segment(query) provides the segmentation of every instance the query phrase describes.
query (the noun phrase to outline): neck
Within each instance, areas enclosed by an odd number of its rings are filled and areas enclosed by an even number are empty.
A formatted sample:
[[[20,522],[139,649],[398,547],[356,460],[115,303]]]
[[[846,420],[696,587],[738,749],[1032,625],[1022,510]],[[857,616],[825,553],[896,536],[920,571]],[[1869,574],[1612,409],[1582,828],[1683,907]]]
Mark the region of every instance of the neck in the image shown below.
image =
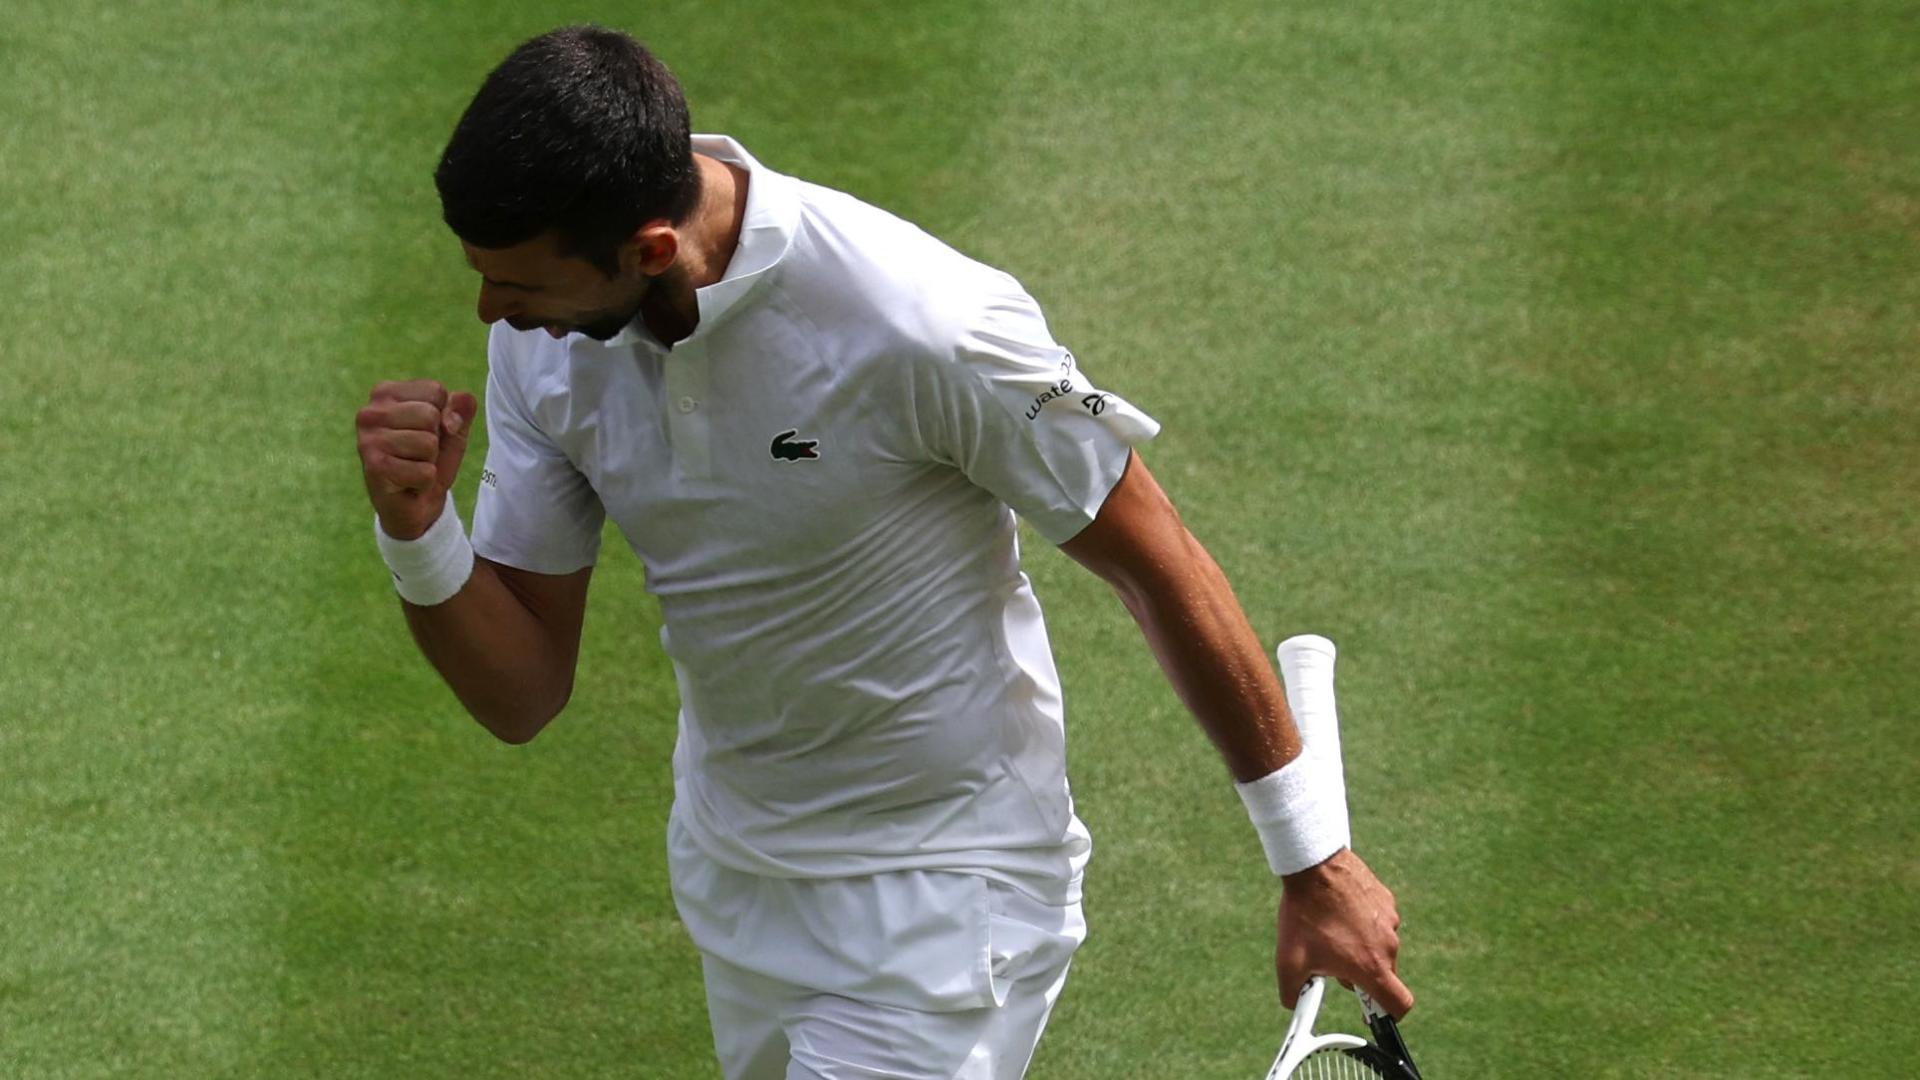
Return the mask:
[[[699,323],[697,290],[722,280],[737,248],[746,208],[749,174],[742,168],[702,155],[694,155],[701,174],[701,195],[699,204],[680,233],[682,248],[676,267],[661,276],[640,307],[649,330],[663,343],[671,344],[690,336]]]

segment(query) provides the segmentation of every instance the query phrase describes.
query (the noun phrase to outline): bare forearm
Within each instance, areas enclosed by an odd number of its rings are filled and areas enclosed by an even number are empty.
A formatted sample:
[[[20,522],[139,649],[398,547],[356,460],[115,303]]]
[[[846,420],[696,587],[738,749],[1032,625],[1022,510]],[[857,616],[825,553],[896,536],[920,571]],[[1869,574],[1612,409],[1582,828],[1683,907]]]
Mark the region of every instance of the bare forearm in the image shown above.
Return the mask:
[[[564,707],[572,688],[573,656],[559,656],[551,635],[484,558],[475,560],[472,576],[457,595],[430,608],[402,602],[408,625],[422,652],[474,718],[503,741],[517,743],[528,741]]]
[[[1176,692],[1219,749],[1237,781],[1253,780],[1280,768],[1298,754],[1300,746],[1281,685],[1265,657],[1265,651],[1220,568],[1197,541],[1181,530],[1181,557],[1156,566],[1151,576],[1114,585]]]

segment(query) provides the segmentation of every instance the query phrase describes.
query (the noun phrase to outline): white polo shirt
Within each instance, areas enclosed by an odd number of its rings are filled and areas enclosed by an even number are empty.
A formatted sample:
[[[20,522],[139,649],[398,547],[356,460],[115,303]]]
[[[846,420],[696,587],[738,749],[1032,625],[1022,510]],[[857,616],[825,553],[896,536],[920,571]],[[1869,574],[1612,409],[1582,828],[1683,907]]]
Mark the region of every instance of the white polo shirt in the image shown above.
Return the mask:
[[[741,240],[723,280],[698,291],[699,323],[691,337],[665,348],[637,321],[609,342],[492,325],[486,407],[489,448],[471,539],[482,557],[539,573],[570,573],[595,561],[604,516],[610,514],[640,559],[664,615],[661,640],[677,675],[681,703],[673,821],[708,860],[732,871],[780,879],[836,879],[901,870],[957,871],[1002,881],[1050,903],[1073,902],[1089,843],[1067,790],[1061,693],[1038,604],[1018,560],[1015,513],[1056,544],[1087,526],[1120,476],[1132,445],[1153,437],[1159,425],[1118,396],[1098,390],[1051,335],[1035,302],[1011,276],[963,256],[911,224],[846,195],[767,170],[728,137],[696,136],[695,149],[750,172]]]

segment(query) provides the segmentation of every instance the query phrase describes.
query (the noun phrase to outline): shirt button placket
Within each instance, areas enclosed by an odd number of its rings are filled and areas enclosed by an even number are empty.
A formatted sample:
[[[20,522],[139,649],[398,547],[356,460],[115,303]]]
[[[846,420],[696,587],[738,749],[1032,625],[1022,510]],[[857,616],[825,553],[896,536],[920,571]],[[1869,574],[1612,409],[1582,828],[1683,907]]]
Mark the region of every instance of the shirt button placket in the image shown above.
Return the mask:
[[[711,437],[707,404],[708,392],[708,365],[704,347],[690,342],[682,342],[667,359],[668,382],[672,403],[669,419],[675,458],[683,474],[689,478],[707,478],[711,467]]]

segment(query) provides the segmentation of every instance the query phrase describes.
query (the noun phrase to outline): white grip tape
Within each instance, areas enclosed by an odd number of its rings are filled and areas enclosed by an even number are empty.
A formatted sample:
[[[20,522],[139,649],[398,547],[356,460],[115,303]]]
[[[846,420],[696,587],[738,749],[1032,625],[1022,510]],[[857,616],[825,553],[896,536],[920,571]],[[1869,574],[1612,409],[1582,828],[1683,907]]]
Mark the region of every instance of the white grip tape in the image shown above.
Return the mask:
[[[408,541],[398,540],[387,534],[375,515],[376,542],[392,576],[396,590],[403,599],[418,606],[433,606],[448,600],[462,589],[473,571],[474,554],[465,530],[459,518],[453,496],[449,490],[441,516],[418,538]]]
[[[1335,690],[1336,647],[1329,639],[1318,635],[1297,635],[1282,642],[1275,653],[1291,711],[1305,751],[1321,760],[1324,773],[1332,786],[1341,836],[1348,836],[1348,812],[1340,731]]]
[[[1280,770],[1253,781],[1235,785],[1260,838],[1271,869],[1277,875],[1291,874],[1318,864],[1351,844],[1333,686],[1335,646],[1322,636],[1302,634],[1282,642],[1276,655],[1302,746],[1300,755]]]

